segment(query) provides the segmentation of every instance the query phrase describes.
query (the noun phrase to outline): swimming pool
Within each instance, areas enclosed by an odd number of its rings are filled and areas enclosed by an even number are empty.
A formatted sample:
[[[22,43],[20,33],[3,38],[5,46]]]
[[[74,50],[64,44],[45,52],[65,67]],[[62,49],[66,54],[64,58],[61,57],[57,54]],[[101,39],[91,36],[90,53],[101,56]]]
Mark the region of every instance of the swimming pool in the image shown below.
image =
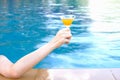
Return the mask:
[[[55,35],[58,30],[64,28],[64,26],[61,21],[59,17],[64,14],[74,14],[76,17],[71,27],[72,34],[73,36],[71,41],[70,44],[61,46],[61,47],[55,50],[43,60],[34,67],[37,68],[116,68],[120,67],[120,14],[120,1],[116,0],[99,0],[93,2],[92,0],[0,0],[0,54],[2,54],[8,57],[12,62],[16,62],[18,59],[32,51],[33,51],[46,43],[52,39]]]

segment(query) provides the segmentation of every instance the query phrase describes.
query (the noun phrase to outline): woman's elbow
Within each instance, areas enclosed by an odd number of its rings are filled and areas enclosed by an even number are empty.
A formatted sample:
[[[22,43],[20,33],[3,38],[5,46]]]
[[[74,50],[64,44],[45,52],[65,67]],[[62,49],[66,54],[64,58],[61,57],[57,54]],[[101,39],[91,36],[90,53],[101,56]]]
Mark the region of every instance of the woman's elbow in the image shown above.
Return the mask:
[[[10,71],[10,73],[9,73],[11,78],[20,78],[21,77],[21,73],[20,75],[17,71],[12,70],[14,71]]]
[[[2,75],[8,78],[20,78],[21,77],[21,73],[20,75],[17,71],[13,70],[8,70],[10,71],[6,71],[5,74]]]
[[[23,73],[19,73],[14,67],[14,64],[9,61],[5,56],[1,55],[0,56],[0,74],[1,74],[6,77],[11,78],[19,78],[22,74]]]

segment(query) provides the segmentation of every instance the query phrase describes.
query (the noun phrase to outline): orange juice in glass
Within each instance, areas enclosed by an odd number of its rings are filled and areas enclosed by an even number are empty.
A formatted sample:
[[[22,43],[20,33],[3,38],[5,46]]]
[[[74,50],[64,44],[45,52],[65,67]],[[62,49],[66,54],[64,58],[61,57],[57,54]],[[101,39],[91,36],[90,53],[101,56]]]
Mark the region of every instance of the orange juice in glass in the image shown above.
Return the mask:
[[[66,27],[70,27],[70,26],[72,23],[75,17],[74,15],[65,15],[61,16],[61,19],[63,23]]]

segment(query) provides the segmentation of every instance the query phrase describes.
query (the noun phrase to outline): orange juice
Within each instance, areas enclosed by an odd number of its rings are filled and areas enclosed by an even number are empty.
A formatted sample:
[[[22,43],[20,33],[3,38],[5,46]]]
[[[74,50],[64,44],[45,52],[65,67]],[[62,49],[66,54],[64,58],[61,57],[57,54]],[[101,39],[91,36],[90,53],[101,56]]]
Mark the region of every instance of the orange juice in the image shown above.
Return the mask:
[[[73,20],[74,19],[62,19],[63,24],[68,27],[72,24]]]

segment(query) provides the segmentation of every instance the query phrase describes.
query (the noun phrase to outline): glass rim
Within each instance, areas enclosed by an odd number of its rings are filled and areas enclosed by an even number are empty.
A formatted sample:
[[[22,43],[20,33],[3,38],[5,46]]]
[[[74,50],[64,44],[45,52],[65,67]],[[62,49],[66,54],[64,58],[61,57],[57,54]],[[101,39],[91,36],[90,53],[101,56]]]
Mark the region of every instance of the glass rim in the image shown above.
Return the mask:
[[[75,15],[61,15],[60,18],[63,19],[70,19],[70,18],[74,19],[75,17]]]

